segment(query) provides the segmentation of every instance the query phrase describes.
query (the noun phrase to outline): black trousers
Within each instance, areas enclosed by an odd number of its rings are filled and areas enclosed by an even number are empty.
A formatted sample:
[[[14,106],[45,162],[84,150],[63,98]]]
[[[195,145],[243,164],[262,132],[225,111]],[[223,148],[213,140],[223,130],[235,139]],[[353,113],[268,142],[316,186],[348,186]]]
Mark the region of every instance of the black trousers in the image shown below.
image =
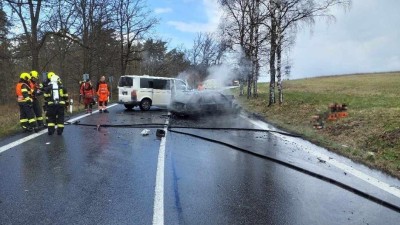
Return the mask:
[[[47,120],[48,132],[52,134],[55,130],[55,126],[57,126],[57,130],[58,134],[61,134],[63,132],[64,126],[64,114],[65,106],[60,104],[49,104],[47,108],[47,112],[46,117],[47,115]]]
[[[43,124],[42,109],[40,105],[40,103],[38,99],[33,99],[32,107],[35,115],[36,116],[36,120],[38,124],[38,125],[42,125]]]
[[[20,102],[18,103],[20,110],[20,122],[21,126],[25,129],[29,128],[33,128],[36,127],[36,122],[34,113],[31,105],[25,102]]]

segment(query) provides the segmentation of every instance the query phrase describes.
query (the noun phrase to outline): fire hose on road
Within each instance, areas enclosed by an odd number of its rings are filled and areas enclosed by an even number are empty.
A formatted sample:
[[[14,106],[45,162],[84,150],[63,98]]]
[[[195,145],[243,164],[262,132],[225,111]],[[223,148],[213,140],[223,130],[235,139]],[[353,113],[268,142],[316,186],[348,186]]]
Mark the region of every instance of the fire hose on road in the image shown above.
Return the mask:
[[[367,193],[356,188],[350,186],[339,181],[300,167],[278,159],[250,151],[246,149],[224,142],[209,138],[203,136],[185,132],[176,130],[177,129],[189,129],[212,130],[228,130],[237,131],[260,132],[276,133],[292,137],[296,137],[301,138],[301,136],[284,132],[269,130],[260,129],[240,128],[222,128],[200,127],[176,126],[172,126],[160,123],[125,124],[88,124],[80,123],[80,121],[75,121],[74,123],[65,123],[69,125],[74,125],[92,127],[96,127],[98,131],[100,127],[108,128],[165,128],[166,125],[169,132],[189,136],[210,142],[222,145],[234,150],[242,152],[253,156],[259,158],[273,162],[305,174],[334,185],[338,187],[351,192],[359,196],[385,207],[397,212],[400,213],[400,207],[384,200]]]

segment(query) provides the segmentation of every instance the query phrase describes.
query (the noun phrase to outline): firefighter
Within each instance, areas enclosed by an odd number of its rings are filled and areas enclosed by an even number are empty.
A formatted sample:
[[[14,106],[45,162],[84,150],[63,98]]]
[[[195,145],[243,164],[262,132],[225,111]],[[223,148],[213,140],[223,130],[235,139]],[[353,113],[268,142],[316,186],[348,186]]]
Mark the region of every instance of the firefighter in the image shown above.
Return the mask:
[[[44,97],[47,104],[47,119],[48,135],[52,135],[56,131],[55,127],[57,126],[57,134],[60,135],[63,133],[64,127],[64,110],[68,103],[68,95],[67,91],[63,86],[61,80],[58,75],[54,74],[54,72],[49,72],[47,76],[48,80],[48,84],[44,89]]]
[[[39,83],[38,72],[36,71],[31,71],[30,74],[31,77],[30,82],[30,86],[32,93],[31,95],[32,99],[32,106],[34,113],[35,114],[38,127],[42,127],[44,126],[42,114],[42,110],[40,104],[40,103],[37,97],[42,95],[43,94],[41,90],[42,88],[42,84]]]
[[[89,79],[88,79],[82,83],[80,87],[80,95],[82,96],[84,103],[86,111],[86,113],[92,113],[92,106],[94,102],[94,94],[95,94],[93,85]]]
[[[29,73],[20,73],[20,79],[17,85],[16,84],[16,89],[17,99],[20,110],[20,124],[24,131],[30,131],[34,130],[36,133],[38,130],[34,113],[32,109],[32,102],[31,93],[30,82],[29,84],[30,77]]]
[[[98,103],[99,111],[100,113],[104,112],[105,113],[109,113],[109,111],[107,109],[107,105],[110,92],[109,92],[107,83],[105,81],[105,76],[102,76],[100,79],[99,84],[98,82],[96,90],[98,97]]]

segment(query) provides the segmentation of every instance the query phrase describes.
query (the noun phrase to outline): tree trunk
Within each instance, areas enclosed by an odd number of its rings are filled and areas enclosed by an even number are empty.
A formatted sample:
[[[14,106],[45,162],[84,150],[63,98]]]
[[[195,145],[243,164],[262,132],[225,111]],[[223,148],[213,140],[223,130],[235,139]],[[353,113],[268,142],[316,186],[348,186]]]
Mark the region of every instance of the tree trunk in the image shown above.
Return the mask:
[[[252,74],[249,74],[247,80],[247,99],[251,99],[250,98],[252,94]]]
[[[283,90],[282,83],[281,66],[281,61],[282,49],[282,45],[281,41],[278,41],[277,52],[277,82],[278,92],[279,104],[281,105],[283,102]],[[282,40],[281,38],[280,40]]]
[[[240,81],[239,85],[240,91],[239,96],[243,96],[244,94],[244,79],[240,79],[239,83]]]
[[[254,72],[253,83],[254,81],[253,88],[253,97],[256,98],[258,97],[258,86],[257,84],[259,76],[259,50],[260,46],[259,41],[260,29],[259,31],[260,9],[260,0],[256,0],[255,3],[255,29],[254,48]]]
[[[270,54],[270,58],[269,62],[270,70],[270,85],[269,98],[269,102],[268,106],[272,106],[275,102],[275,77],[276,71],[275,67],[276,55],[276,50],[277,46],[276,41],[276,23],[273,18],[272,20],[271,29],[271,35]]]
[[[30,45],[32,57],[32,70],[38,70],[39,68],[39,52],[40,46],[39,48],[38,33],[38,25],[40,14],[41,4],[42,0],[38,0],[37,3],[36,8],[33,8],[36,6],[31,2],[29,2],[30,13],[31,21],[31,37],[30,35],[31,41]]]

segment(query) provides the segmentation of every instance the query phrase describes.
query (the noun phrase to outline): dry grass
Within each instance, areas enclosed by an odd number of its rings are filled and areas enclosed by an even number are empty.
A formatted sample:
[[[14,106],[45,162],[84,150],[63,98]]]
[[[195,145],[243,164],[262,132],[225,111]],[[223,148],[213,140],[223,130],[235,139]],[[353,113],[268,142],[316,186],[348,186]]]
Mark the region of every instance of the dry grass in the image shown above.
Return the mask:
[[[3,126],[0,126],[0,137],[2,137],[6,136],[15,132],[20,128],[19,125],[19,107],[17,103],[13,104],[9,104],[0,106],[0,109],[2,113],[2,115],[0,118],[0,122]]]
[[[0,106],[0,109],[2,113],[2,116],[0,116],[0,124],[1,122],[0,131],[0,138],[3,138],[14,133],[22,131],[22,130],[19,123],[19,107],[17,103],[15,102],[16,103],[12,103]],[[74,99],[74,113],[84,110],[82,105],[79,106],[78,101]]]
[[[400,178],[400,73],[383,73],[379,74],[372,74],[324,77],[289,81],[284,82],[285,103],[281,106],[267,107],[268,91],[268,84],[263,84],[259,86],[260,97],[256,99],[239,98],[243,105],[249,109],[262,115],[270,122],[284,129],[301,134],[307,139],[327,148],[370,166],[383,170]],[[310,123],[311,116],[328,110],[328,104],[334,102],[349,104],[349,117],[335,122],[327,122],[325,128],[321,130],[315,130]]]

